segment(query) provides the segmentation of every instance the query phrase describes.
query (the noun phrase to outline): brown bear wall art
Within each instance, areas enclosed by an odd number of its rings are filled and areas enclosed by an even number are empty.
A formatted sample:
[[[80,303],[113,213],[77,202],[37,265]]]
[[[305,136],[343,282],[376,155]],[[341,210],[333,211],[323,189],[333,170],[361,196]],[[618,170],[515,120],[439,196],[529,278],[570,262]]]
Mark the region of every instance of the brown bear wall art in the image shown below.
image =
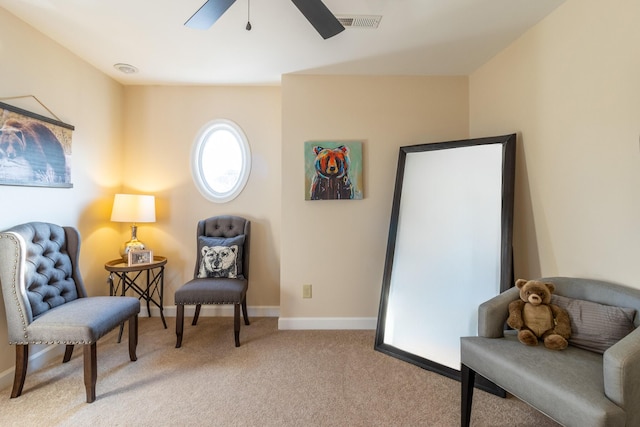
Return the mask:
[[[311,182],[307,196],[307,200],[358,199],[362,199],[362,193],[356,184],[361,181],[361,152],[360,143],[356,144],[356,170],[360,170],[360,173],[353,174],[352,159],[352,150],[347,144],[329,143],[320,143],[316,145],[307,144],[306,151],[308,175],[311,175]]]
[[[0,183],[15,185],[39,185],[70,186],[70,175],[65,147],[54,131],[58,131],[58,126],[54,124],[48,125],[38,118],[23,115],[21,111],[16,111],[3,104],[0,117]],[[60,128],[59,135],[70,146],[70,131],[74,127],[63,124],[66,129]]]

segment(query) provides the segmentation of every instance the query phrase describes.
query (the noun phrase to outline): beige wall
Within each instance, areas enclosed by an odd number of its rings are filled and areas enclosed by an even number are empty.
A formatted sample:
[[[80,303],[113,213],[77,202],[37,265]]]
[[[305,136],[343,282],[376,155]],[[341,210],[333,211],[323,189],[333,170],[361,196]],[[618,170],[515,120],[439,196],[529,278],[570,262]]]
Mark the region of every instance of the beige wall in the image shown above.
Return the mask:
[[[252,286],[248,298],[250,307],[279,307],[283,326],[370,326],[377,315],[399,146],[429,142],[519,132],[515,241],[516,273],[521,277],[562,274],[606,278],[639,287],[638,240],[640,236],[640,163],[638,146],[640,107],[640,56],[638,52],[640,4],[634,0],[617,1],[615,7],[596,0],[570,0],[470,77],[366,77],[284,75],[281,87],[122,87],[0,8],[0,96],[35,95],[64,121],[74,125],[72,169],[73,189],[0,186],[0,228],[38,219],[77,226],[83,235],[81,268],[91,295],[106,294],[104,262],[117,256],[117,248],[127,236],[129,228],[108,222],[113,194],[122,190],[156,194],[158,206],[158,223],[140,226],[139,235],[157,253],[169,257],[165,306],[171,309],[173,291],[192,274],[195,253],[194,228],[198,219],[222,213],[245,215],[253,221]],[[217,116],[232,119],[242,127],[250,141],[254,167],[245,191],[235,201],[221,206],[204,200],[192,183],[189,166],[191,144],[201,126]],[[363,140],[364,201],[304,201],[303,144],[306,140]],[[13,348],[7,344],[4,307],[0,306],[0,373],[13,367]],[[34,101],[24,100],[15,105],[44,114]],[[301,299],[303,283],[313,284],[313,299]]]
[[[122,174],[118,165],[122,155],[123,117],[121,111],[123,91],[121,86],[72,54],[0,8],[0,97],[34,95],[64,122],[76,126],[73,134],[71,176],[74,187],[70,189],[6,186],[0,186],[0,230],[20,223],[39,220],[77,227],[82,235],[81,270],[89,293],[93,295],[108,295],[104,262],[112,256],[108,249],[120,241],[120,227],[109,222],[112,195],[121,185]],[[14,366],[14,348],[8,344],[4,311],[4,303],[0,303],[0,373]],[[0,101],[51,117],[47,111],[31,98]]]
[[[336,326],[341,327],[371,327],[377,317],[399,146],[467,137],[468,121],[468,90],[466,77],[356,77],[288,75],[283,77],[282,208],[280,304],[280,327]],[[364,199],[349,201],[305,201],[303,143],[309,140],[363,140]],[[302,299],[302,284],[313,284],[313,298]]]
[[[126,116],[124,170],[126,191],[155,194],[157,201],[157,223],[139,225],[138,238],[146,243],[156,254],[168,257],[165,284],[165,304],[170,315],[174,309],[173,298],[175,290],[193,277],[196,254],[195,226],[199,220],[212,216],[226,214],[244,216],[252,221],[251,258],[250,273],[251,285],[246,301],[256,314],[257,307],[275,307],[279,306],[280,220],[281,199],[280,192],[281,162],[280,158],[281,120],[280,87],[249,87],[135,86],[126,88],[125,112]],[[198,133],[204,125],[216,118],[231,119],[241,127],[248,138],[252,157],[252,170],[245,189],[234,201],[220,204],[209,201],[200,194],[192,179],[190,164],[191,148]]]
[[[470,76],[470,136],[519,132],[516,193],[515,268],[517,276],[527,278],[556,275],[579,276],[609,279],[640,289],[640,157],[639,153],[640,115],[640,27],[637,22],[640,15],[640,2],[633,0],[606,2],[595,0],[569,0],[520,39]]]

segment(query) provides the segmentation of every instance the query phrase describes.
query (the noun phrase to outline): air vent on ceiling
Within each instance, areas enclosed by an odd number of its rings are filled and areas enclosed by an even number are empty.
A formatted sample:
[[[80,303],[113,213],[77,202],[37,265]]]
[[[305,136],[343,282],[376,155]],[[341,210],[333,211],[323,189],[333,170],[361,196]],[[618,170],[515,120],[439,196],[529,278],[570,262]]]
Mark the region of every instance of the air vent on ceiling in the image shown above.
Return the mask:
[[[346,28],[377,28],[383,16],[377,15],[336,15],[336,17],[341,24]]]

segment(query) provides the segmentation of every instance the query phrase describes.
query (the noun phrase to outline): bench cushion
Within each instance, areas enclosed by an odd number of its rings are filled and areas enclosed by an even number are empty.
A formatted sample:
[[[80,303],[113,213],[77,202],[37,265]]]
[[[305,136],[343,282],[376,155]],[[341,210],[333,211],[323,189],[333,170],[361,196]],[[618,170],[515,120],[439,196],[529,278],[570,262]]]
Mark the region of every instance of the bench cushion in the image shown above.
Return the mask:
[[[505,338],[461,337],[461,363],[488,379],[500,378],[500,386],[516,397],[526,396],[526,402],[565,426],[624,426],[626,417],[623,410],[604,396],[603,355],[571,346],[561,351],[554,351],[547,349],[542,345],[532,347],[521,344],[513,331],[505,331]]]
[[[189,304],[237,304],[242,302],[247,291],[248,283],[246,279],[206,278],[204,279],[194,279],[188,282],[175,292],[174,299],[176,304],[180,305]],[[213,288],[217,292],[210,292]]]
[[[126,320],[140,312],[140,305],[138,299],[134,297],[101,296],[97,297],[79,298],[49,310],[36,318],[31,324],[26,327],[24,343],[61,344],[89,344],[93,343]]]

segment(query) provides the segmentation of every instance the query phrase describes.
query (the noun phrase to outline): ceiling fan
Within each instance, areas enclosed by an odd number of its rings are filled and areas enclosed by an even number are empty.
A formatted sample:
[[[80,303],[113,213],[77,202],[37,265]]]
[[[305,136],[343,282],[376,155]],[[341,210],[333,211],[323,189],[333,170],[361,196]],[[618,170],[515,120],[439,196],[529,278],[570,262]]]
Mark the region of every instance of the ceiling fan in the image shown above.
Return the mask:
[[[345,28],[326,6],[321,0],[292,0],[293,3],[324,39],[332,37],[344,30]],[[226,11],[237,0],[208,0],[185,22],[185,26],[196,29],[207,29],[213,25]],[[246,29],[250,29],[249,23]]]

